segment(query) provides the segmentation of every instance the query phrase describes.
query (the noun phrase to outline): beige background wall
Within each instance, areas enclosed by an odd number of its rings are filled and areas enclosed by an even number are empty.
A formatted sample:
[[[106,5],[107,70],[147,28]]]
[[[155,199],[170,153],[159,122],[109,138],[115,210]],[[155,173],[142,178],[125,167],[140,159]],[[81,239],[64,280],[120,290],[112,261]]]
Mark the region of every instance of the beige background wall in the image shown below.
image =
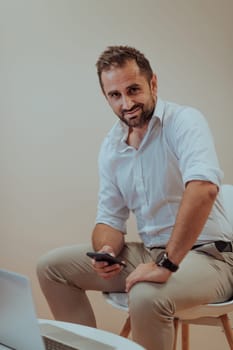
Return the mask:
[[[97,159],[98,150],[102,139],[115,120],[99,89],[95,68],[95,63],[98,56],[107,45],[118,44],[128,44],[138,47],[147,55],[158,75],[159,94],[162,98],[198,107],[206,115],[214,135],[221,165],[225,173],[225,182],[233,183],[232,149],[233,111],[233,24],[232,20],[233,0],[30,0],[0,0],[0,219],[0,266],[28,275],[31,279],[36,306],[39,317],[51,317],[36,280],[35,271],[36,262],[39,256],[53,247],[89,241],[95,218],[98,186]],[[101,296],[91,293],[99,327],[117,332],[123,317],[122,313],[113,309],[104,303]],[[204,349],[227,349],[219,331],[210,329],[212,344]],[[196,328],[193,334],[194,348],[203,348],[203,335],[206,330]],[[131,219],[129,226],[130,233],[129,238],[133,237],[134,223]],[[109,316],[103,321],[102,314]]]

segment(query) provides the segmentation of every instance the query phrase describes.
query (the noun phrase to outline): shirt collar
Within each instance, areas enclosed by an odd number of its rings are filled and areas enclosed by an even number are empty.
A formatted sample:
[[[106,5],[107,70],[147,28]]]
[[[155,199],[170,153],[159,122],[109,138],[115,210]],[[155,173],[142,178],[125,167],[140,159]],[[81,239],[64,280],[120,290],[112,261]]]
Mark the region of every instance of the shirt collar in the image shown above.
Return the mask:
[[[165,107],[165,103],[161,98],[157,97],[156,107],[155,108],[152,118],[159,118],[160,122],[162,123],[163,116]]]

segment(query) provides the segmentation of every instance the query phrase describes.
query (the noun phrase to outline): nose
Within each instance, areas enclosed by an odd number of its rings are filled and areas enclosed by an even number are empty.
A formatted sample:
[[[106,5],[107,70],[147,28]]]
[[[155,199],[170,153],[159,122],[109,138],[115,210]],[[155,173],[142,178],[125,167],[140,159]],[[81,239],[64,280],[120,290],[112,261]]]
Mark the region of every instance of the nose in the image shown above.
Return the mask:
[[[125,95],[122,95],[122,109],[125,110],[130,110],[134,104],[132,100],[129,96]]]

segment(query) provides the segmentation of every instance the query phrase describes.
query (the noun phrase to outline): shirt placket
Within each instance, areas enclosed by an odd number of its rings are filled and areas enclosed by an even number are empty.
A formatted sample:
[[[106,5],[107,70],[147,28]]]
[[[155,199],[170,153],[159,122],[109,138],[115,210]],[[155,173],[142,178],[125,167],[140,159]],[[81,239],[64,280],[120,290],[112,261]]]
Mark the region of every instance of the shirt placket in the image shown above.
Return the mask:
[[[138,194],[139,203],[141,208],[141,212],[143,211],[143,207],[144,207],[147,205],[148,199],[146,194],[145,183],[144,184],[143,169],[142,162],[140,157],[139,154],[136,157],[135,167],[136,169],[135,181],[137,194]]]

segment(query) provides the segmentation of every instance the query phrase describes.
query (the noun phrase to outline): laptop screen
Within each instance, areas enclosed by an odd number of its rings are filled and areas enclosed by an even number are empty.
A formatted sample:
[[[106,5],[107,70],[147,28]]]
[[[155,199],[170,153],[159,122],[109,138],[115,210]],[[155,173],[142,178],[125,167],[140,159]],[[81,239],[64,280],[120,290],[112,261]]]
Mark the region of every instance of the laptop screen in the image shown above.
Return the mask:
[[[0,270],[0,344],[6,347],[2,349],[33,350],[45,350],[44,345],[40,333],[40,331],[34,307],[29,279],[25,276],[20,275],[16,273],[5,270]]]

